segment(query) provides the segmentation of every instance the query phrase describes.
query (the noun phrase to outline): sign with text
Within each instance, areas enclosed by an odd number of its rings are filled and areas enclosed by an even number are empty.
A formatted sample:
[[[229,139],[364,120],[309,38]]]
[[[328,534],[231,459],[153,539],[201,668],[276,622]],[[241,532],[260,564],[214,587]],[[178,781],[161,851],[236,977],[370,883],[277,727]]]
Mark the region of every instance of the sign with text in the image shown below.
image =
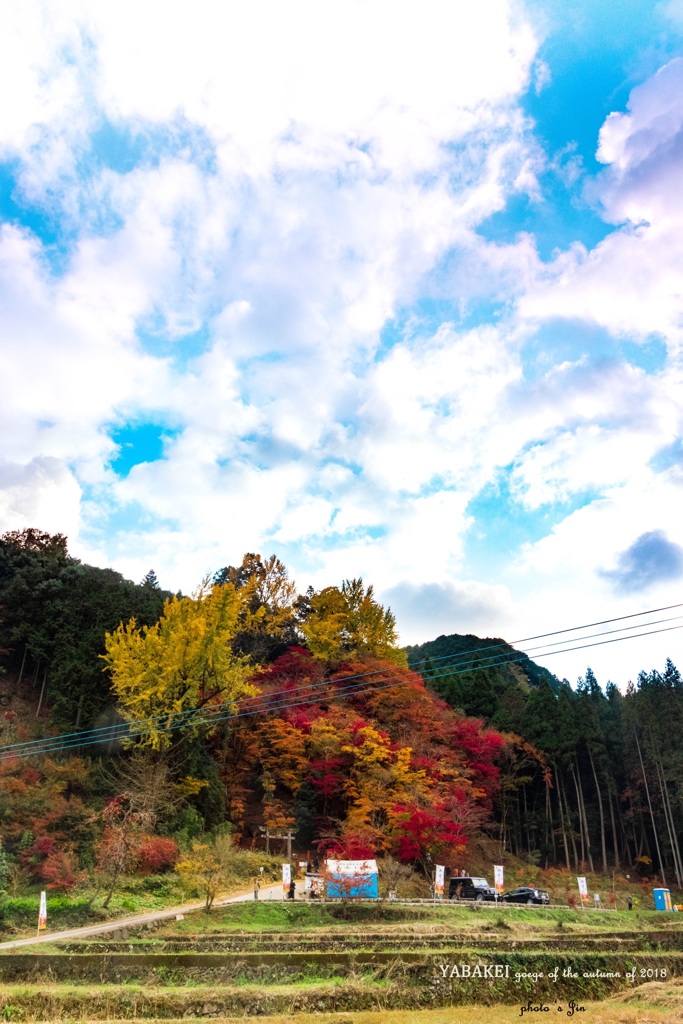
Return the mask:
[[[445,865],[435,865],[435,878],[434,887],[435,895],[442,897],[444,892],[445,872]]]
[[[581,898],[584,902],[588,900],[588,890],[586,877],[582,876],[577,878],[577,882]]]
[[[356,875],[377,874],[378,870],[376,860],[345,860],[327,859],[326,863],[329,871],[341,875]]]
[[[290,863],[282,863],[282,874],[283,892],[286,897],[288,894],[291,881],[291,867]]]
[[[374,899],[378,898],[378,874],[377,863],[375,859],[361,860],[346,860],[326,859],[327,873],[327,897],[332,898],[365,898]]]
[[[497,892],[502,893],[504,890],[504,865],[494,865],[494,885]]]

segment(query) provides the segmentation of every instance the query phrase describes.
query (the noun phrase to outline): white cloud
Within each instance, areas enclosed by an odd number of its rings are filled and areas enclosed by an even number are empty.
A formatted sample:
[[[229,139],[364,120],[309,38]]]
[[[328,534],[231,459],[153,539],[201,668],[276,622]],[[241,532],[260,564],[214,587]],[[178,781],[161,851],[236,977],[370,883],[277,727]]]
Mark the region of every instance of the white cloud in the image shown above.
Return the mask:
[[[361,412],[361,436],[359,459],[368,475],[393,491],[415,494],[436,479],[448,485],[468,489],[487,455],[488,431],[496,422],[496,411],[503,395],[510,384],[519,380],[521,372],[514,341],[492,327],[460,334],[445,324],[433,338],[423,338],[396,345],[385,359],[368,375],[366,400]]]
[[[681,484],[674,470],[656,474],[639,467],[632,477],[621,486],[606,488],[602,497],[568,515],[540,540],[524,547],[518,556],[516,568],[505,575],[506,582],[517,596],[526,624],[536,624],[535,633],[591,622],[675,603],[680,600],[680,584],[663,574],[658,580],[652,576],[649,587],[627,592],[619,586],[614,575],[623,561],[622,556],[641,538],[654,530],[664,536],[671,545],[683,547],[683,531],[680,521]],[[621,683],[634,676],[640,668],[661,666],[669,655],[676,661],[683,661],[683,633],[669,632],[631,643],[608,643],[564,656],[558,662],[571,680],[592,664],[603,683],[611,676]],[[645,632],[644,620],[635,622],[638,632]],[[528,635],[520,613],[519,632]],[[557,659],[542,662],[552,670]],[[605,630],[628,624],[619,624],[601,627]]]
[[[561,434],[549,443],[532,445],[519,459],[512,474],[513,488],[527,508],[535,509],[544,504],[569,501],[577,494],[586,491],[601,491],[605,488],[631,481],[641,468],[645,467],[661,445],[661,436],[640,434],[634,430],[606,430],[594,425]]]
[[[79,94],[81,86],[76,59],[83,60],[84,55],[77,28],[66,12],[67,4],[58,6],[10,0],[3,10],[4,29],[0,37],[0,88],[7,101],[3,103],[0,112],[0,154],[5,155],[24,152],[37,147],[41,130],[45,131],[52,124],[70,121],[70,132],[82,129],[77,113],[81,104]]]
[[[574,358],[529,381],[523,351],[537,323],[553,317],[584,318],[631,339],[662,333],[674,348],[680,331],[681,207],[677,182],[681,61],[632,92],[629,111],[609,117],[601,133],[598,199],[617,228],[590,253],[576,244],[544,267],[528,232],[508,244],[488,244],[474,230],[518,192],[539,201],[545,159],[517,102],[525,88],[543,89],[551,71],[536,59],[537,33],[503,0],[466,6],[429,0],[420,7],[381,0],[322,6],[309,0],[194,5],[62,3],[27,2],[10,6],[0,54],[10,102],[0,115],[0,154],[18,167],[17,200],[42,205],[59,234],[58,252],[20,228],[4,225],[0,237],[1,375],[11,381],[0,414],[5,459],[0,525],[69,529],[76,552],[93,551],[137,579],[153,564],[166,585],[190,590],[202,574],[252,551],[286,545],[317,586],[360,574],[392,598],[412,639],[441,628],[513,629],[522,592],[526,616],[544,614],[559,587],[564,615],[587,587],[607,601],[607,572],[641,535],[659,529],[676,545],[681,535],[668,513],[654,522],[651,510],[677,494],[674,471],[656,478],[644,467],[653,454],[680,435],[679,376],[671,366],[656,377],[617,361],[600,366]],[[513,463],[512,493],[528,512],[592,488],[603,497],[563,521],[496,586],[472,580],[465,549],[471,498]],[[161,459],[138,465],[121,481],[106,466],[113,453],[111,426],[148,419],[174,426]],[[482,301],[501,304],[494,324],[473,329],[424,327],[405,313],[421,299],[452,302],[464,317]],[[110,512],[128,524],[106,538]],[[115,146],[139,156],[126,171]],[[568,186],[575,185],[576,168],[565,165]]]
[[[313,536],[323,536],[328,533],[334,510],[330,503],[320,498],[310,498],[302,497],[302,500],[296,501],[291,505],[281,517],[277,530],[272,535],[272,542],[277,543],[289,543]]]
[[[392,609],[397,618],[403,644],[423,642],[427,638],[432,639],[442,634],[471,633],[481,636],[502,635],[513,619],[511,597],[504,586],[489,586],[476,581],[449,580],[443,583],[433,583],[417,584],[411,581],[401,582],[383,591],[380,596]]]
[[[519,300],[520,316],[534,320],[556,317],[579,318],[597,323],[617,334],[643,340],[660,333],[674,352],[680,349],[683,308],[680,285],[683,268],[683,245],[681,238],[683,215],[679,173],[683,149],[683,58],[676,58],[631,93],[627,113],[611,113],[602,127],[597,157],[608,166],[593,186],[594,199],[602,204],[607,219],[622,226],[589,252],[578,242],[553,260]]]
[[[128,401],[144,402],[164,378],[164,365],[141,354],[131,336],[109,324],[109,298],[95,295],[76,305],[73,295],[85,286],[77,271],[55,283],[41,259],[40,249],[33,238],[13,227],[4,224],[0,229],[0,323],[4,342],[0,351],[0,376],[13,384],[7,388],[0,412],[4,452],[11,457],[29,457],[36,447],[43,449],[41,453],[73,461],[103,456],[111,451],[112,443],[99,431],[103,422],[114,416],[114,409]]]
[[[77,536],[80,525],[80,508],[81,490],[75,477],[60,460],[49,457],[38,457],[23,466],[15,463],[0,462],[0,521],[3,530],[23,529],[28,522],[36,528],[51,533],[61,532],[68,536]]]
[[[248,171],[262,168],[264,157],[269,163],[275,139],[310,132],[304,150],[316,153],[310,143],[339,136],[364,143],[371,140],[381,163],[410,168],[411,164],[432,167],[435,159],[434,146],[457,135],[470,123],[478,104],[501,102],[524,86],[536,43],[527,24],[511,27],[508,6],[503,0],[489,0],[475,9],[454,7],[435,0],[423,4],[418,18],[410,5],[379,0],[367,5],[356,0],[341,7],[322,7],[308,0],[291,3],[217,4],[207,0],[194,6],[191,19],[181,7],[121,3],[114,8],[88,8],[87,23],[98,51],[98,100],[110,118],[170,121],[180,109],[186,118],[225,143],[228,154],[246,159]],[[324,166],[330,162],[328,143],[317,148]]]

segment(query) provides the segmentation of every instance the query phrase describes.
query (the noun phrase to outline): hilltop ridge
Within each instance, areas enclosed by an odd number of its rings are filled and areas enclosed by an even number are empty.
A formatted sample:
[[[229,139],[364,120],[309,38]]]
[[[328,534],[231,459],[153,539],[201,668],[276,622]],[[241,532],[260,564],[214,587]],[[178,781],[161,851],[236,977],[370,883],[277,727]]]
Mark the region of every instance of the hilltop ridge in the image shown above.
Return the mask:
[[[504,696],[512,691],[521,691],[525,693],[546,683],[556,695],[564,685],[569,685],[501,638],[482,638],[472,634],[455,634],[443,635],[431,641],[405,647],[410,668],[420,673],[432,689],[450,704],[461,709],[467,714],[479,716],[504,727]]]

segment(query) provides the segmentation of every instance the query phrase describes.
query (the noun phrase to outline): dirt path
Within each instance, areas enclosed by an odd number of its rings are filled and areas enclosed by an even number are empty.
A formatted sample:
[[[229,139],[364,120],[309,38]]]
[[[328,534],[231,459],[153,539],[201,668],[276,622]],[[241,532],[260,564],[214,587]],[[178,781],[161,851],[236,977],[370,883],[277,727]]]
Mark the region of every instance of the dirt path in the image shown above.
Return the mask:
[[[174,919],[177,915],[191,913],[203,910],[205,902],[200,902],[137,915],[70,929],[58,932],[46,932],[32,937],[13,940],[0,943],[0,950],[5,950],[48,942],[52,943],[63,939],[74,939],[105,934],[124,929],[134,928],[153,922]],[[282,883],[260,889],[259,899],[282,900],[283,890]],[[237,895],[216,901],[213,906],[218,907],[238,902],[253,901],[253,889]]]

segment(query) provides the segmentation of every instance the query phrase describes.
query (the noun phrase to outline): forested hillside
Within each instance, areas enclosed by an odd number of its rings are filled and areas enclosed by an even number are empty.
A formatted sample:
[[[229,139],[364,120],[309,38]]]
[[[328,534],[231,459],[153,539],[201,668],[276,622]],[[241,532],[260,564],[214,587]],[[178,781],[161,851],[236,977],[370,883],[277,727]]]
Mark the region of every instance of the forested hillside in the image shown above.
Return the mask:
[[[430,680],[431,687],[452,705],[466,709],[467,713],[484,717],[489,720],[495,719],[503,729],[509,727],[505,696],[545,683],[558,693],[561,685],[557,677],[500,638],[480,638],[471,634],[465,635],[454,634],[447,636],[439,636],[436,640],[406,648],[409,666]]]
[[[633,868],[644,876],[658,870],[670,883],[683,884],[683,868],[678,837],[683,826],[683,757],[680,740],[683,717],[683,683],[676,667],[667,659],[663,671],[640,671],[624,695],[610,682],[603,691],[590,668],[573,688],[500,640],[454,635],[408,649],[409,663],[421,671],[429,686],[452,706],[468,715],[476,715],[508,737],[495,809],[501,844],[512,852],[546,865],[564,863],[568,869],[608,870]],[[511,733],[524,741],[511,761]]]
[[[27,531],[0,539],[0,598],[5,707],[0,742],[0,829],[6,854],[38,883],[69,888],[89,869],[103,870],[119,847],[130,851],[120,869],[133,869],[151,843],[160,864],[167,866],[174,850],[225,827],[241,846],[262,848],[263,831],[293,830],[295,848],[357,857],[389,853],[427,874],[435,857],[454,863],[493,816],[504,736],[442,702],[407,665],[405,653],[398,647],[394,617],[359,579],[298,596],[278,558],[247,554],[240,566],[225,566],[188,597],[161,594],[151,576],[136,586],[112,572],[82,565],[68,555],[64,538]]]
[[[27,678],[40,688],[56,719],[65,726],[86,726],[113,703],[98,655],[104,653],[104,633],[116,628],[121,621],[134,617],[141,624],[151,624],[158,619],[168,594],[160,589],[152,570],[139,585],[126,580],[116,571],[86,565],[68,555],[66,538],[62,535],[48,535],[35,529],[5,534],[0,540],[0,648],[3,652],[2,669],[14,673],[19,683]]]
[[[190,597],[161,592],[152,570],[139,585],[69,557],[65,538],[29,530],[0,537],[0,838],[0,887],[12,877],[64,890],[106,877],[111,891],[126,872],[165,871],[194,847],[226,833],[243,849],[263,849],[263,835],[293,833],[295,849],[348,856],[392,855],[428,877],[434,862],[459,865],[482,843],[503,862],[510,854],[534,865],[663,875],[680,884],[683,878],[677,835],[683,823],[683,767],[678,738],[683,717],[683,684],[675,666],[643,673],[625,695],[609,684],[604,693],[589,669],[574,689],[500,640],[455,635],[404,651],[398,645],[395,619],[360,579],[299,595],[278,558],[247,554],[240,565],[221,568]]]

